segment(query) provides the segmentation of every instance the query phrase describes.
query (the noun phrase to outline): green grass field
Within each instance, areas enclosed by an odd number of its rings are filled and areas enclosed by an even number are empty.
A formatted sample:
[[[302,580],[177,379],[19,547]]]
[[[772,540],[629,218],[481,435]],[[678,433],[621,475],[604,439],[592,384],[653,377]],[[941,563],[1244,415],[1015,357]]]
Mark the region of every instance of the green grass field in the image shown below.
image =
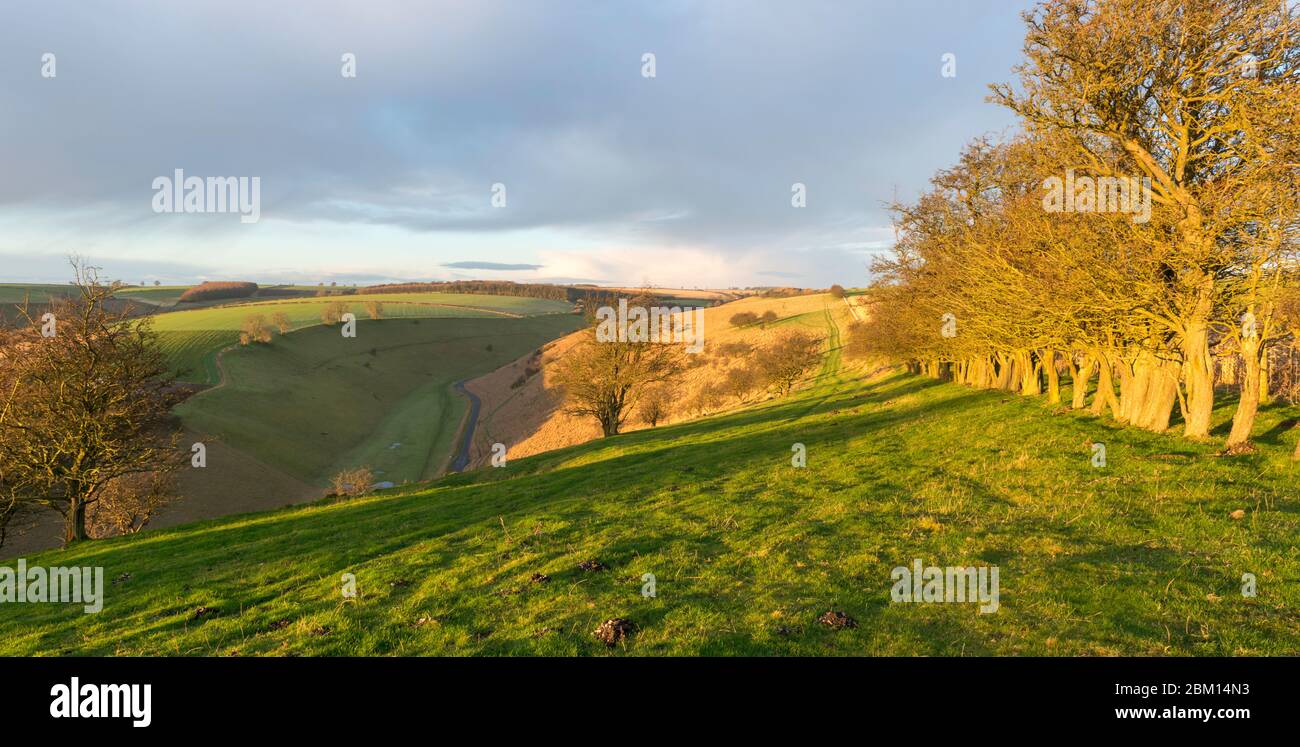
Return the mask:
[[[356,500],[330,502],[227,518],[39,554],[28,563],[103,566],[109,584],[103,613],[84,616],[76,605],[0,605],[0,653],[132,655],[703,654],[903,655],[1279,655],[1300,651],[1300,561],[1294,549],[1300,529],[1291,409],[1271,406],[1261,415],[1257,454],[1217,457],[1217,445],[1126,429],[1085,414],[1052,411],[1039,400],[900,375],[868,380],[830,359],[815,385],[788,398],[720,416],[637,432]],[[892,604],[890,571],[917,558],[933,565],[998,565],[1001,609],[981,616],[973,604]],[[591,635],[600,621],[621,615],[639,627],[629,641],[609,650]],[[816,621],[832,608],[857,618],[857,628],[835,631]],[[1107,444],[1108,467],[1091,467],[1091,442]],[[342,599],[339,578],[355,573],[359,597]],[[1257,574],[1258,597],[1241,595],[1242,573]],[[807,445],[807,468],[790,465],[793,443]],[[641,596],[644,573],[656,574],[657,597]],[[609,569],[587,573],[576,566],[595,558]],[[1232,413],[1226,401],[1217,413],[1220,429]]]
[[[215,358],[219,351],[237,342],[241,326],[250,315],[263,315],[268,322],[275,313],[282,312],[288,316],[294,330],[320,324],[321,313],[331,302],[342,301],[359,320],[368,319],[364,301],[371,299],[382,301],[384,318],[449,318],[468,317],[499,318],[506,315],[536,315],[567,312],[571,307],[566,303],[541,299],[461,294],[414,293],[316,298],[288,298],[173,311],[156,315],[154,323],[161,345],[177,376],[185,381],[210,385],[218,383],[220,377]]]
[[[51,298],[66,296],[73,290],[73,286],[66,284],[34,284],[0,283],[0,303],[13,304],[19,304],[29,299],[32,304],[40,304],[47,303]]]
[[[519,317],[361,320],[355,338],[343,338],[338,327],[316,326],[274,338],[272,344],[233,349],[222,356],[227,383],[190,398],[175,410],[189,430],[209,435],[301,480],[323,485],[341,469],[367,464],[376,470],[376,479],[398,483],[429,478],[439,473],[450,452],[467,403],[450,389],[454,382],[489,372],[574,329],[581,323],[574,315]]]

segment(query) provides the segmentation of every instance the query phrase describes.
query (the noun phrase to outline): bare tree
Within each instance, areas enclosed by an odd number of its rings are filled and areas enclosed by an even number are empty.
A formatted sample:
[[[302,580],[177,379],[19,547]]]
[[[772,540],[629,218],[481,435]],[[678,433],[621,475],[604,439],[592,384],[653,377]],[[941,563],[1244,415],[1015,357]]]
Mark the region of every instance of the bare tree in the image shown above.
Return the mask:
[[[638,410],[642,422],[653,428],[660,422],[668,417],[672,406],[672,397],[667,386],[659,384],[647,388]]]
[[[247,316],[241,327],[240,342],[243,346],[254,342],[269,343],[272,338],[270,329],[267,324],[265,316],[260,314]]]
[[[566,412],[579,416],[589,416],[598,419],[605,437],[618,434],[627,417],[650,385],[667,380],[681,369],[684,352],[675,344],[650,342],[602,341],[597,339],[596,327],[585,330],[583,339],[562,357],[556,367],[555,379],[564,392]]]
[[[768,347],[759,359],[759,364],[766,380],[783,396],[789,393],[796,383],[821,362],[823,339],[815,334],[798,330],[790,330]]]
[[[94,538],[102,538],[136,533],[148,525],[158,512],[169,503],[175,495],[174,473],[168,472],[147,472],[127,475],[108,482],[101,490],[98,499],[87,509],[87,535]]]
[[[168,410],[178,399],[148,316],[132,318],[110,303],[113,287],[100,283],[96,269],[74,260],[76,294],[52,300],[51,310],[36,319],[24,309],[27,325],[6,336],[0,349],[0,511],[11,517],[18,508],[53,509],[65,517],[64,544],[87,538],[87,510],[102,498],[108,485],[136,474],[167,475],[183,460]]]
[[[272,317],[272,322],[276,327],[282,336],[292,329],[292,324],[288,316],[285,312],[281,311],[275,313]]]
[[[327,304],[323,309],[321,315],[322,322],[326,325],[332,325],[340,323],[344,314],[348,311],[348,305],[341,301],[334,301]]]
[[[367,494],[371,490],[374,479],[372,470],[367,465],[355,468],[343,470],[335,475],[331,482],[334,494],[338,496],[357,497]]]

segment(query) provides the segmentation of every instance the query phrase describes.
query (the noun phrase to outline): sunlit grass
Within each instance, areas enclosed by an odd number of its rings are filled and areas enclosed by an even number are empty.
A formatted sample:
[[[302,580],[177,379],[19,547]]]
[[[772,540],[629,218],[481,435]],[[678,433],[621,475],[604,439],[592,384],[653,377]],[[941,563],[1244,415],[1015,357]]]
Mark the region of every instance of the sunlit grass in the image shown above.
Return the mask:
[[[607,617],[629,617],[640,629],[616,654],[1238,655],[1287,654],[1300,650],[1298,517],[1285,408],[1268,408],[1261,419],[1258,454],[1216,457],[1217,446],[1122,428],[1083,414],[1051,414],[1042,401],[897,375],[865,384],[829,369],[819,384],[795,397],[727,415],[634,433],[452,477],[419,489],[209,522],[42,554],[30,563],[104,566],[107,579],[131,576],[108,590],[103,613],[83,616],[71,605],[0,605],[0,652],[12,654],[602,654],[608,650],[590,634]],[[934,565],[998,565],[1002,608],[982,616],[972,604],[891,604],[889,570],[917,558]],[[835,632],[815,621],[830,608],[856,617],[858,628]],[[1108,467],[1092,468],[1089,443],[1107,443]],[[339,577],[355,573],[360,597],[344,601]],[[790,466],[791,443],[808,448],[807,469]],[[1241,596],[1241,575],[1258,576],[1258,597]],[[643,573],[656,574],[657,597],[641,596]],[[610,569],[589,574],[576,566],[593,557]],[[199,606],[219,609],[217,616],[192,619]]]

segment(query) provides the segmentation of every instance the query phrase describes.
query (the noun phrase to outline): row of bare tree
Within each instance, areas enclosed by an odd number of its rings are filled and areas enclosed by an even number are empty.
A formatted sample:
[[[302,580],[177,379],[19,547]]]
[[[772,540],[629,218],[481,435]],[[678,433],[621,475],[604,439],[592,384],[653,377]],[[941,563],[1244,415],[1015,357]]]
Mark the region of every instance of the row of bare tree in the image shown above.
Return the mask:
[[[1071,403],[1148,430],[1166,430],[1178,406],[1186,437],[1208,438],[1215,398],[1216,356],[1239,355],[1245,368],[1228,447],[1247,448],[1260,399],[1267,396],[1268,348],[1293,343],[1300,328],[1297,288],[1300,227],[1300,40],[1296,6],[1276,0],[1047,0],[1025,15],[1028,28],[1018,85],[993,85],[991,98],[1020,115],[1021,131],[1002,139],[977,138],[916,202],[894,205],[898,238],[893,254],[875,263],[871,319],[860,331],[863,345],[910,362],[918,370],[976,386],[1008,389],[1060,401],[1063,375],[1072,383]]]

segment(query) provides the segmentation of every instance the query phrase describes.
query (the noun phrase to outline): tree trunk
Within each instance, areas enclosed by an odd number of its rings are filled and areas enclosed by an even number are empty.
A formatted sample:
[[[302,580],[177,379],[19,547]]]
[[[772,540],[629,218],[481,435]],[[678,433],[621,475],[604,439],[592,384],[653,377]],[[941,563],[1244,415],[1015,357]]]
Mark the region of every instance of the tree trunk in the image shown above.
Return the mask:
[[[1098,358],[1098,384],[1091,408],[1092,415],[1102,415],[1109,406],[1113,417],[1119,419],[1119,404],[1115,396],[1111,363],[1108,356],[1101,354]]]
[[[1135,413],[1139,408],[1141,401],[1145,396],[1145,392],[1148,382],[1144,361],[1139,356],[1128,360],[1121,359],[1118,369],[1119,375],[1119,410],[1117,418],[1120,422],[1131,423],[1135,420]]]
[[[65,547],[75,541],[85,540],[86,536],[85,522],[86,516],[86,503],[81,497],[75,496],[69,499],[69,510],[65,520],[64,545]]]
[[[1249,442],[1260,402],[1261,390],[1260,384],[1261,376],[1260,339],[1256,337],[1241,340],[1244,374],[1241,378],[1240,389],[1240,398],[1233,418],[1231,431],[1226,444],[1228,448],[1244,445]]]
[[[1261,351],[1260,364],[1259,399],[1261,404],[1269,404],[1272,400],[1270,389],[1271,371],[1271,367],[1267,349]]]
[[[1183,360],[1183,377],[1186,388],[1186,406],[1184,435],[1190,438],[1208,438],[1210,429],[1214,402],[1214,362],[1209,349],[1208,319],[1211,308],[1212,276],[1203,283],[1198,295],[1198,301],[1191,318],[1187,322],[1182,340]]]
[[[1028,352],[1017,353],[1016,360],[1016,369],[1021,379],[1019,388],[1021,396],[1034,396],[1041,393],[1039,367],[1034,363],[1032,353]]]
[[[1076,368],[1071,354],[1070,364],[1071,368],[1072,402],[1071,407],[1076,410],[1085,408],[1088,385],[1094,371],[1095,363],[1092,356],[1085,357],[1082,364]]]
[[[1002,353],[998,353],[996,357],[997,370],[994,385],[997,389],[1008,390],[1013,387],[1013,362],[1010,357]]]
[[[991,367],[991,362],[987,356],[980,356],[972,363],[975,367],[975,373],[971,381],[972,385],[978,388],[986,389],[992,386],[993,377]]]
[[[1146,374],[1148,380],[1144,401],[1136,414],[1135,424],[1145,429],[1160,432],[1168,429],[1173,409],[1177,399],[1178,369],[1176,365],[1165,362],[1156,362]]]
[[[1046,374],[1047,384],[1047,400],[1049,404],[1059,404],[1061,401],[1059,374],[1057,367],[1057,355],[1056,351],[1046,351],[1043,360],[1043,367]]]

